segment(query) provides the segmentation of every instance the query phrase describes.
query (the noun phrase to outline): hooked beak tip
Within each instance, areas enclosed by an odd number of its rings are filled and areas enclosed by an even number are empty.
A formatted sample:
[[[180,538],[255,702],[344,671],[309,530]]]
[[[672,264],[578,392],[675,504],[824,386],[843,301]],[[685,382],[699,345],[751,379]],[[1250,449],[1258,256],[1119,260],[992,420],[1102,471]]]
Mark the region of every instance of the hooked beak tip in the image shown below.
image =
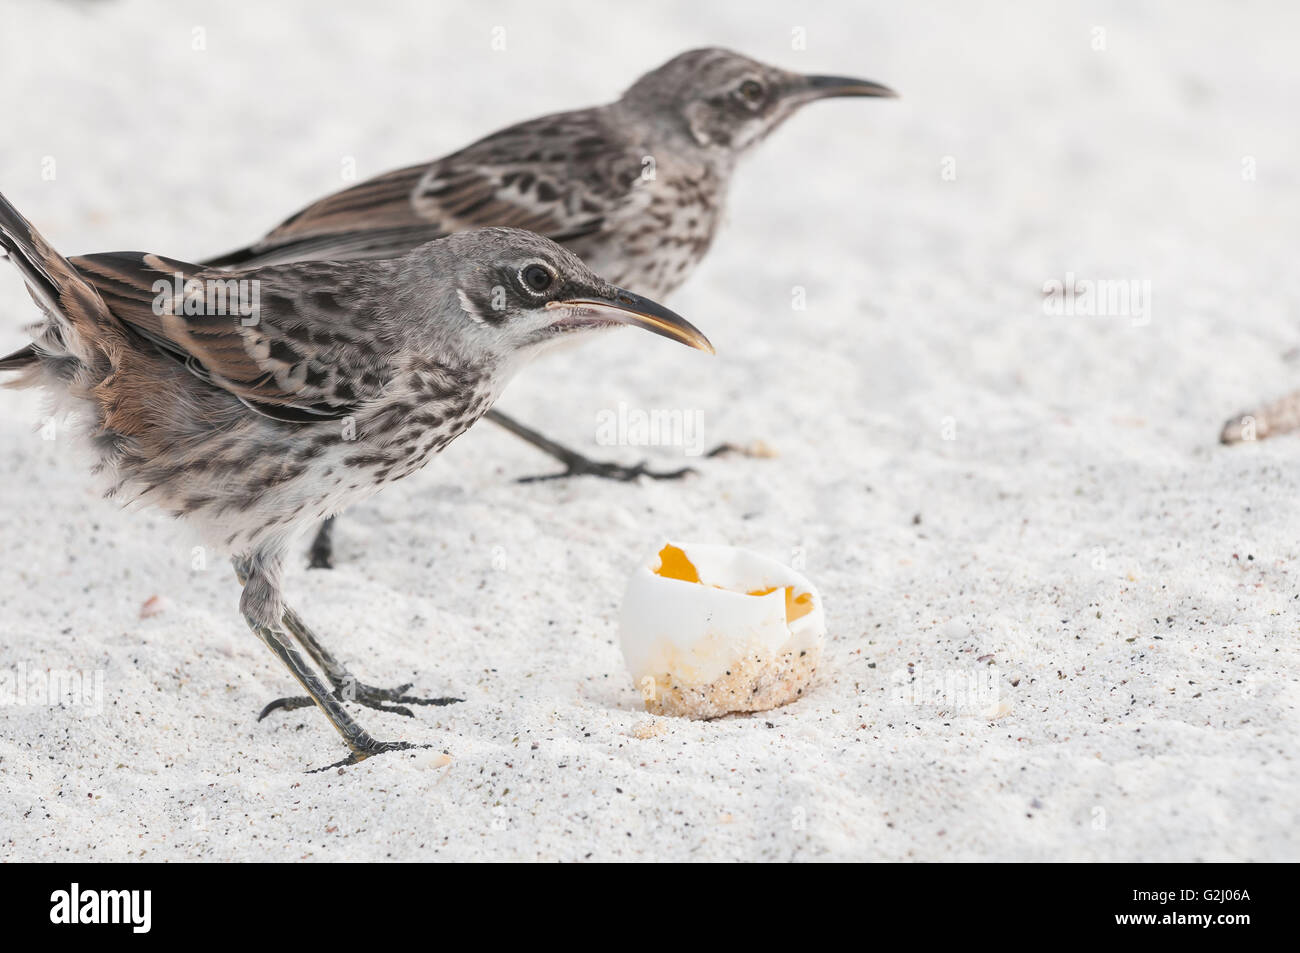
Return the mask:
[[[847,77],[835,76],[812,75],[804,77],[803,90],[797,90],[809,99],[856,96],[878,98],[900,98],[899,94],[890,87],[871,81]]]
[[[702,332],[679,315],[651,300],[616,287],[610,297],[598,296],[549,302],[546,308],[563,308],[594,312],[609,321],[640,328],[710,354],[716,353],[712,344]]]

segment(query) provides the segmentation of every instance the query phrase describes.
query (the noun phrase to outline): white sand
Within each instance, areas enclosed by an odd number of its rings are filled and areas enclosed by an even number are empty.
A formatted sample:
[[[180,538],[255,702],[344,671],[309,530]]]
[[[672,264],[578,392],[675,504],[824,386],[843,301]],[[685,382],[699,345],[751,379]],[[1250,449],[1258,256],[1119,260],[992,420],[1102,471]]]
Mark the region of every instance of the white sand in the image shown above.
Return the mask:
[[[612,97],[638,73],[686,47],[719,42],[794,68],[864,75],[896,86],[904,100],[822,103],[788,123],[741,172],[715,252],[671,303],[712,335],[716,360],[626,331],[528,371],[501,404],[548,432],[607,457],[682,465],[674,448],[594,447],[598,412],[619,406],[701,410],[710,440],[767,440],[779,458],[706,460],[688,484],[512,483],[550,463],[488,424],[474,429],[427,470],[356,510],[341,528],[339,570],[291,574],[289,596],[362,678],[467,700],[408,719],[358,710],[373,733],[435,746],[335,773],[304,774],[341,756],[338,740],[314,710],[254,721],[262,704],[292,688],[286,672],[244,629],[225,562],[194,571],[185,527],[151,512],[124,512],[103,501],[72,439],[43,440],[33,394],[0,393],[0,669],[102,671],[103,711],[35,704],[0,707],[0,859],[1297,859],[1297,457],[1295,438],[1227,449],[1214,442],[1228,413],[1297,384],[1300,196],[1295,9],[1282,3],[1130,10],[1131,4],[951,6],[924,12],[900,5],[772,3],[725,12],[691,2],[631,6],[540,4],[287,5],[253,15],[202,4],[4,2],[0,78],[6,96],[0,187],[65,253],[140,248],[197,259],[244,243],[308,200],[339,187],[346,156],[362,177],[447,151],[513,120]],[[661,537],[724,541],[803,564],[826,598],[831,636],[824,666],[806,699],[768,715],[650,727],[617,652],[615,621],[626,575]],[[1151,319],[1045,315],[1041,288],[1070,271],[1081,278],[1150,281]],[[909,666],[927,682],[991,676],[997,707],[957,697],[925,705],[899,690]],[[35,312],[11,269],[0,280],[0,348],[18,347]],[[806,27],[808,50],[790,50],[791,28]],[[506,27],[507,51],[489,48],[495,25]],[[806,288],[807,310],[791,310],[793,287]]]

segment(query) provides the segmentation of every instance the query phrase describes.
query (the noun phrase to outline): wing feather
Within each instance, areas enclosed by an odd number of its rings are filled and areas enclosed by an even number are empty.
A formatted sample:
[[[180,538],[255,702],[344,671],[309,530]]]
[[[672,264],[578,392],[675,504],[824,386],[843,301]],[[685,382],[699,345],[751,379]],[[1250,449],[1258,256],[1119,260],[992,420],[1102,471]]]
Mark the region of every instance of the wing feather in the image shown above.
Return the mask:
[[[595,235],[645,200],[637,186],[643,156],[616,130],[610,128],[602,110],[594,109],[540,118],[513,126],[429,165],[412,166],[386,173],[327,197],[294,214],[259,242],[206,264],[223,267],[305,260],[338,260],[398,257],[422,243],[466,229],[499,226],[527,229],[562,243]]]
[[[75,269],[98,292],[111,314],[132,332],[176,360],[206,382],[229,391],[254,410],[280,419],[296,421],[334,419],[353,414],[361,403],[380,395],[391,374],[387,358],[360,332],[375,301],[366,265],[357,263],[349,269],[309,262],[228,273],[148,253],[129,252],[88,255],[70,259]]]

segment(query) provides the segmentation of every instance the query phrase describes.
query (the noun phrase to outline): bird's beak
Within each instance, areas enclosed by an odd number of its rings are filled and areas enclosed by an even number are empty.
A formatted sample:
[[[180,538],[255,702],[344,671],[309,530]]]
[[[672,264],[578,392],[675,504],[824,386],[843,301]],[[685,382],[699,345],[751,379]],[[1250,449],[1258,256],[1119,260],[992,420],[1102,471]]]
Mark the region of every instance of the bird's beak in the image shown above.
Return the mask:
[[[644,329],[697,349],[713,354],[715,350],[704,334],[679,315],[653,301],[616,287],[611,297],[594,296],[546,303],[547,309],[568,309],[576,312],[571,324],[576,326],[585,323],[591,317]]]
[[[898,98],[898,93],[886,86],[875,82],[840,76],[811,75],[799,76],[789,88],[787,95],[801,103],[823,98],[855,96],[885,98]]]

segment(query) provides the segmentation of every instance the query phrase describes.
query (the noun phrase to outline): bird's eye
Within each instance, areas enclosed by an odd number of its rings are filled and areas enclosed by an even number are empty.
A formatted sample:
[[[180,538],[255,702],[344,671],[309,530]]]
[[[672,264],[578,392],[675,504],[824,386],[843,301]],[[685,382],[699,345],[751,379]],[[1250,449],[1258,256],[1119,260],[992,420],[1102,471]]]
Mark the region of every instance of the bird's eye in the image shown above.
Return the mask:
[[[546,268],[538,264],[530,264],[522,270],[521,277],[526,287],[534,293],[543,293],[550,287],[554,279],[553,274]]]
[[[765,92],[762,83],[752,79],[747,79],[740,84],[739,91],[742,97],[749,101],[754,102],[761,100]]]

